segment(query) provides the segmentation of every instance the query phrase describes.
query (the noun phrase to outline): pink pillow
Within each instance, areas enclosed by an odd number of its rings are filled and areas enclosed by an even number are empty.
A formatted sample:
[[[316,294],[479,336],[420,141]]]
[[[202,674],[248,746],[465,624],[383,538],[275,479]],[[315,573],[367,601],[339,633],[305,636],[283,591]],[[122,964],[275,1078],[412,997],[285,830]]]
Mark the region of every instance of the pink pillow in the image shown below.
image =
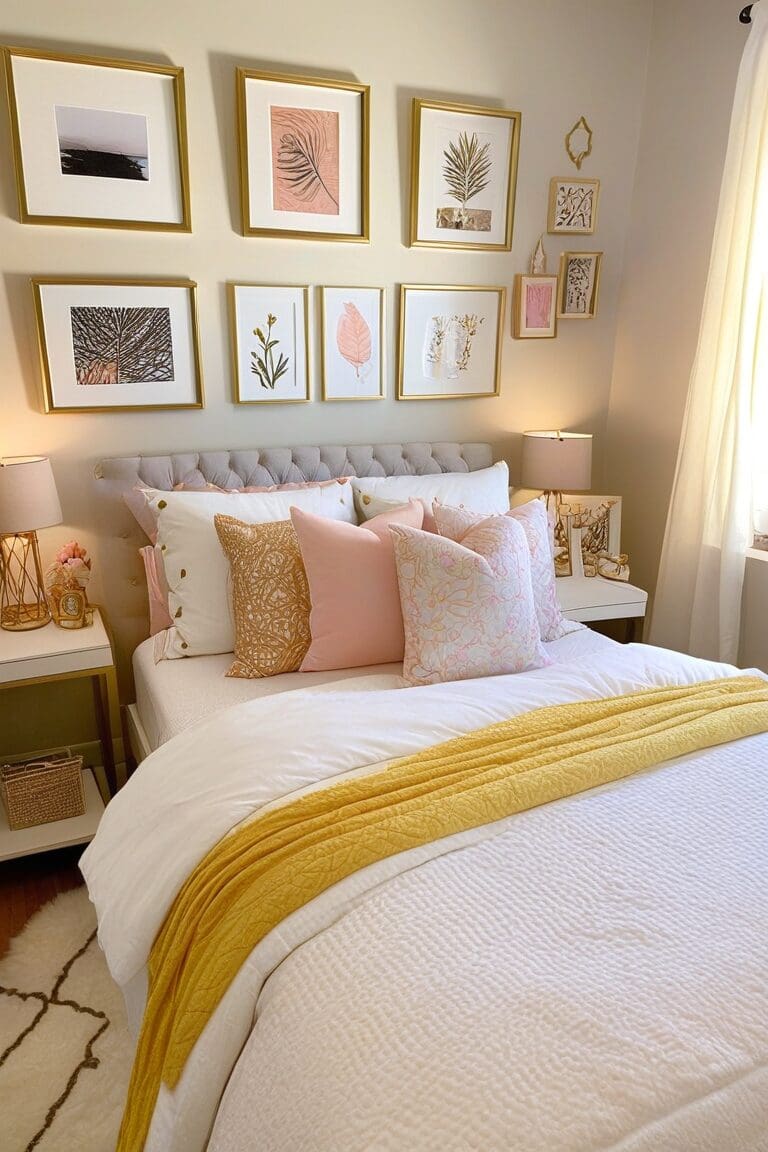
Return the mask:
[[[509,511],[506,515],[522,525],[529,549],[534,601],[542,640],[546,642],[555,640],[581,627],[563,618],[557,598],[554,561],[547,508],[543,500],[537,498]],[[436,526],[440,535],[462,544],[468,531],[486,519],[483,515],[435,503],[432,508]]]
[[[503,515],[485,519],[466,533],[462,543],[399,525],[389,529],[393,538],[405,636],[403,676],[413,685],[426,685],[445,681],[514,673],[545,666],[552,663],[542,648],[533,594],[528,546],[522,526],[515,520]]]
[[[309,584],[311,604],[310,621],[311,643],[300,671],[319,671],[400,661],[403,657],[404,638],[390,525],[405,525],[419,529],[423,520],[423,508],[419,500],[410,500],[407,505],[372,518],[360,527],[314,515],[296,508],[290,509]]]
[[[173,623],[168,608],[168,587],[161,555],[157,546],[148,545],[138,550],[143,561],[148,593],[150,624],[150,635],[154,636],[159,632],[171,627]]]

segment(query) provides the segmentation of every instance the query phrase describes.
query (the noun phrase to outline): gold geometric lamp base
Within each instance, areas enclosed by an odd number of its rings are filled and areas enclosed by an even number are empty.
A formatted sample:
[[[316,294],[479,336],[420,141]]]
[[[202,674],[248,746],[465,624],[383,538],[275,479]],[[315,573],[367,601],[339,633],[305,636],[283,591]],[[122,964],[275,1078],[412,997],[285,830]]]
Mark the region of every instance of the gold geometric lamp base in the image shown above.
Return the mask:
[[[0,627],[9,631],[25,631],[45,626],[51,619],[44,591],[37,536],[35,531],[0,534]]]

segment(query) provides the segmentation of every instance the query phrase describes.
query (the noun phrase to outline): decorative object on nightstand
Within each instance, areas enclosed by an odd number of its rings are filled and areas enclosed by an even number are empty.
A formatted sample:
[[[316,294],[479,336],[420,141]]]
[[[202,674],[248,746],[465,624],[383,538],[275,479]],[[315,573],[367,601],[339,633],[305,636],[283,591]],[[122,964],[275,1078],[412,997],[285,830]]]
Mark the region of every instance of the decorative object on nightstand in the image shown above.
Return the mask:
[[[9,631],[24,631],[42,627],[50,621],[50,615],[44,591],[36,530],[62,522],[62,513],[49,459],[40,455],[0,459],[0,627]]]
[[[591,484],[592,435],[554,430],[528,431],[523,433],[521,485],[526,488],[543,490],[548,510],[553,520],[555,563],[556,576],[569,576],[572,572],[572,563],[568,524],[561,514],[562,492],[572,490],[588,490]]]
[[[45,572],[45,587],[54,623],[65,628],[78,628],[92,624],[93,611],[88,602],[87,587],[91,574],[91,561],[87,555],[87,551],[73,540],[59,550],[53,563]]]
[[[577,496],[563,495],[560,510],[561,516],[568,526],[568,534],[571,545],[572,574],[590,577],[601,575],[608,579],[626,582],[629,578],[628,555],[620,551],[621,497],[611,496]]]
[[[48,755],[0,765],[0,794],[10,830],[16,831],[51,822],[82,816],[86,809],[85,791],[83,780],[83,756],[72,756],[68,749]]]

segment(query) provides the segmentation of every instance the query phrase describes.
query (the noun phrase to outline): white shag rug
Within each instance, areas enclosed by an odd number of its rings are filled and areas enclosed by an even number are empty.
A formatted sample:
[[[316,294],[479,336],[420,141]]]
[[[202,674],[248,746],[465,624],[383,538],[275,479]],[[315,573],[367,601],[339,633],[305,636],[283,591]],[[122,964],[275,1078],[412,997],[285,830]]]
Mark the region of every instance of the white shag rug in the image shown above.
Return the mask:
[[[11,943],[9,952],[0,962],[0,1099],[3,1103],[0,1125],[0,1145],[5,1152],[114,1152],[132,1062],[133,1042],[128,1030],[121,993],[112,980],[95,936],[96,920],[84,886],[60,896],[42,908]]]

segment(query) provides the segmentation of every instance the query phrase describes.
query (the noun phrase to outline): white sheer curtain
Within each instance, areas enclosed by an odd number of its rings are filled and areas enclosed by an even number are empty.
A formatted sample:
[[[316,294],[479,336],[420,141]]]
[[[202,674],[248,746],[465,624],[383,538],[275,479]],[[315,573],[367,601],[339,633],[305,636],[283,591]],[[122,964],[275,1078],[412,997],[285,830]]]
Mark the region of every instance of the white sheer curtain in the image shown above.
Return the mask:
[[[768,0],[753,6],[753,22],[739,71],[697,351],[692,373],[649,636],[650,642],[709,658],[736,662],[738,653],[745,554],[753,539],[753,515],[763,502],[759,491],[761,471],[768,492],[768,158]]]

